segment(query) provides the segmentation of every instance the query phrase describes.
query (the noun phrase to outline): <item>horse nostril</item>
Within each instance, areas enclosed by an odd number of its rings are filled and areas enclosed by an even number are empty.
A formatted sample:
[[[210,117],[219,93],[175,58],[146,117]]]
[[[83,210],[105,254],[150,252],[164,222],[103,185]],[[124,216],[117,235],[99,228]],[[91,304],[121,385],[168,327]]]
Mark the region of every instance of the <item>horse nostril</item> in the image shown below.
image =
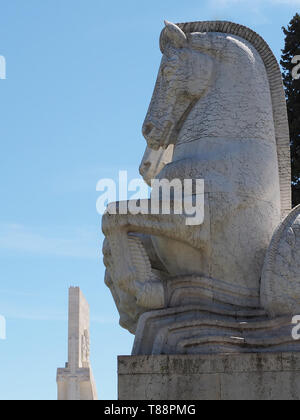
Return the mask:
[[[143,130],[143,134],[144,136],[148,136],[151,132],[153,128],[153,125],[151,123],[147,123],[144,127]]]

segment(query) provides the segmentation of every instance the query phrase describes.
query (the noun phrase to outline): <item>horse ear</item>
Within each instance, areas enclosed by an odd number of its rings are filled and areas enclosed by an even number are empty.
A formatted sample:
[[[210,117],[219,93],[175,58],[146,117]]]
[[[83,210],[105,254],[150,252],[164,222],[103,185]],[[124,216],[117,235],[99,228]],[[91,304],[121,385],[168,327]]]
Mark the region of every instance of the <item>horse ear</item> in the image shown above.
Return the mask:
[[[187,38],[184,32],[176,25],[172,23],[165,20],[164,22],[166,27],[165,28],[165,33],[168,38],[173,45],[177,48],[182,48],[186,46],[187,44]]]

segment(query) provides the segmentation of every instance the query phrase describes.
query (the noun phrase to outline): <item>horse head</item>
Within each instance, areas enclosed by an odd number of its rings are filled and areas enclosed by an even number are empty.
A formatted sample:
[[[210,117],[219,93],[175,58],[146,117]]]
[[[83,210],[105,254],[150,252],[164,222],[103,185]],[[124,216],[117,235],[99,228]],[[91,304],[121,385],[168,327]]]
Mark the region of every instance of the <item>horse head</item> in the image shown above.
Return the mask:
[[[175,144],[180,129],[190,111],[197,101],[203,96],[210,86],[214,73],[214,61],[212,57],[203,50],[202,52],[193,48],[192,41],[179,27],[172,23],[165,21],[166,26],[164,32],[164,40],[162,48],[163,55],[154,92],[147,115],[144,122],[142,131],[149,147],[157,151],[160,147],[167,148],[169,144]]]

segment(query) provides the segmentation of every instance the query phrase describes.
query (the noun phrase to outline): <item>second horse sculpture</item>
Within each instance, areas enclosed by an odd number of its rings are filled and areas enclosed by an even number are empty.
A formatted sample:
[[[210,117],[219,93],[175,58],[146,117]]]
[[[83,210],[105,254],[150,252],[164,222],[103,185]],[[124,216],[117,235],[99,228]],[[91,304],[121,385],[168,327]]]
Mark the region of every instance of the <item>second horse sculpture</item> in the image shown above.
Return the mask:
[[[282,242],[287,229],[279,229],[282,220],[291,210],[289,136],[284,94],[279,66],[266,43],[250,29],[228,22],[196,22],[177,25],[167,22],[159,40],[163,56],[153,96],[143,127],[143,133],[148,145],[140,170],[146,182],[152,177],[169,180],[203,179],[205,183],[204,222],[198,226],[186,226],[184,214],[105,214],[103,218],[103,231],[106,237],[104,248],[107,284],[111,290],[120,313],[120,324],[136,334],[133,354],[192,353],[230,351],[266,351],[298,349],[299,345],[291,339],[291,316],[300,306],[290,285],[290,292],[283,295],[284,284],[292,278],[300,292],[300,273],[297,258],[299,251],[298,209],[293,213],[294,235],[290,242],[289,264],[275,258],[285,248]],[[279,282],[272,275],[270,251],[278,266],[286,269]],[[278,239],[272,241],[271,250],[267,253],[275,228]],[[294,304],[287,304],[292,297]]]

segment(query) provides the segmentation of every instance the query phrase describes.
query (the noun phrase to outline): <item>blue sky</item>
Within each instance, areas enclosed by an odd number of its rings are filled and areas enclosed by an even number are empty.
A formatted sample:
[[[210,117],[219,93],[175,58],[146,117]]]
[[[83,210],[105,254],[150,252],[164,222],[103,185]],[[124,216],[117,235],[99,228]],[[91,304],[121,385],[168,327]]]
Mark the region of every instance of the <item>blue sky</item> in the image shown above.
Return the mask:
[[[88,0],[0,0],[0,55],[5,56],[7,64],[7,80],[0,80],[1,149],[0,158],[1,199],[0,218],[0,312],[7,320],[7,340],[0,342],[0,399],[56,399],[56,367],[63,367],[67,356],[67,295],[69,285],[80,286],[90,304],[91,312],[92,363],[100,399],[113,399],[117,398],[117,355],[130,354],[133,336],[118,326],[118,315],[109,291],[103,284],[104,270],[101,254],[102,237],[100,216],[96,213],[96,185],[99,178],[117,177],[119,170],[128,170],[131,176],[137,176],[137,169],[145,147],[141,127],[151,96],[160,60],[158,41],[164,18],[176,22],[203,20],[229,20],[249,26],[265,38],[278,58],[283,44],[282,25],[286,25],[300,8],[300,0],[214,0],[210,1],[154,0],[150,2],[138,0],[116,1]]]

